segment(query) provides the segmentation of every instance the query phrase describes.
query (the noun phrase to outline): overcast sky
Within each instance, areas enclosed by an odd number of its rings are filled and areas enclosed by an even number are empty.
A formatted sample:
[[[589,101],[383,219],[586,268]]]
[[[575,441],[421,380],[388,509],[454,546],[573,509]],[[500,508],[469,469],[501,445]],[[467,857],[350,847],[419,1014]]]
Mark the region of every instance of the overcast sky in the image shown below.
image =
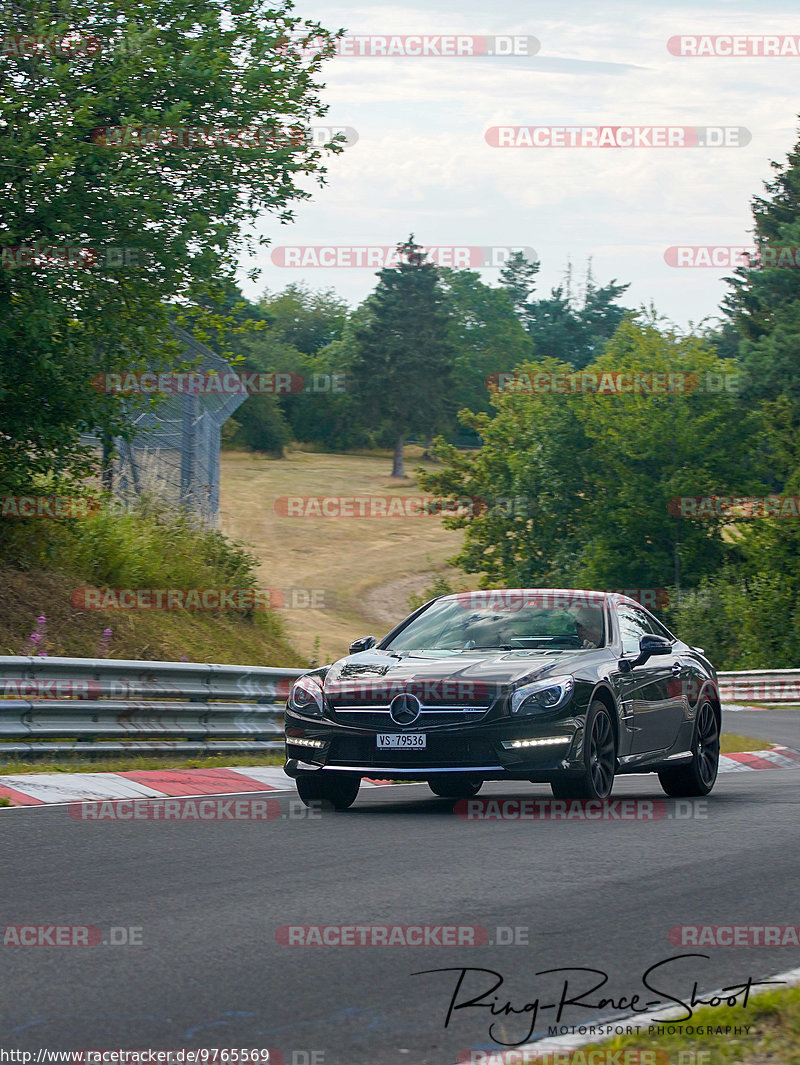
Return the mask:
[[[681,325],[715,314],[724,291],[725,268],[675,268],[664,261],[668,246],[746,246],[751,225],[750,200],[770,175],[770,159],[783,160],[795,142],[800,108],[800,57],[685,58],[671,54],[666,43],[673,35],[800,34],[796,2],[769,0],[760,8],[733,0],[707,5],[674,1],[662,7],[631,2],[600,4],[578,1],[536,5],[520,0],[489,4],[484,0],[439,0],[347,6],[327,0],[297,0],[296,13],[352,34],[438,34],[534,36],[541,44],[533,57],[335,57],[323,66],[324,98],[331,107],[325,123],[355,128],[359,141],[329,161],[328,185],[313,188],[313,200],[297,205],[295,223],[284,227],[268,216],[259,229],[276,247],[394,245],[412,231],[425,246],[530,247],[541,261],[540,295],[560,281],[571,258],[578,288],[589,256],[597,282],[632,282],[625,301],[632,306],[649,303]],[[753,135],[747,146],[662,148],[491,148],[484,137],[489,126],[743,126]],[[374,269],[279,267],[269,249],[242,263],[241,282],[249,298],[300,280],[314,288],[332,288],[354,304],[375,286]],[[247,267],[263,267],[258,283],[245,280]],[[483,268],[484,282],[497,284],[498,268]]]

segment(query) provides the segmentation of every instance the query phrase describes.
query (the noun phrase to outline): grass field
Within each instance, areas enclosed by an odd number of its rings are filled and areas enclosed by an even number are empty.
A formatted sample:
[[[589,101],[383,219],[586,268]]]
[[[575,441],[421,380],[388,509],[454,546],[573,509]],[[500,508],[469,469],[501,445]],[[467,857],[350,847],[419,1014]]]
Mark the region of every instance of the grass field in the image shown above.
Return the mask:
[[[318,660],[327,662],[347,653],[350,642],[358,636],[373,634],[380,637],[408,612],[408,596],[426,589],[438,574],[452,573],[454,588],[474,588],[474,581],[449,569],[445,560],[459,549],[463,533],[444,529],[439,516],[369,518],[349,517],[283,517],[276,513],[275,500],[287,496],[367,496],[400,497],[421,495],[413,476],[403,481],[390,479],[391,461],[390,455],[334,455],[293,450],[280,460],[239,452],[223,452],[221,462],[221,530],[249,543],[262,563],[258,575],[264,588],[321,590],[323,609],[291,608],[279,610],[290,641],[302,655],[312,657],[318,641]],[[408,472],[420,463],[421,449],[409,447],[406,452]]]
[[[575,1056],[576,1065],[580,1054],[583,1061],[614,1061],[613,1050],[663,1050],[662,1060],[674,1065],[800,1065],[800,987],[789,988],[754,994],[746,1005],[710,1007],[696,1010],[690,1022],[679,1024],[667,1021],[661,1022],[661,1028],[675,1027],[675,1034],[617,1037],[605,1043],[584,1046]],[[725,1031],[727,1025],[734,1030],[734,1034],[691,1034],[699,1029],[707,1033],[708,1029]],[[602,1046],[609,1056],[591,1054]],[[492,1058],[488,1056],[486,1065],[494,1065]],[[744,1034],[744,1026],[749,1026],[749,1032]],[[776,960],[776,968],[780,968],[781,962]],[[736,1028],[743,1034],[735,1035]],[[540,1061],[546,1062],[546,1054]]]

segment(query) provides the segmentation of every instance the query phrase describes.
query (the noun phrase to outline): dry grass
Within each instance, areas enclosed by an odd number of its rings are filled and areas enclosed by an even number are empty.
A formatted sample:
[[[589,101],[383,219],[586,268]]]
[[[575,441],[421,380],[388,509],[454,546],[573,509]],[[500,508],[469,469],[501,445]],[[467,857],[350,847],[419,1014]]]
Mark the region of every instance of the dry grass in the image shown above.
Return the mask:
[[[282,461],[240,452],[223,452],[221,463],[221,528],[224,533],[248,543],[261,562],[258,579],[266,587],[325,589],[324,609],[287,609],[279,611],[291,642],[304,656],[311,656],[319,639],[319,661],[330,661],[346,653],[353,638],[370,633],[380,637],[408,612],[408,596],[429,586],[436,575],[451,572],[445,560],[458,551],[463,533],[444,529],[439,516],[376,518],[289,518],[276,515],[274,501],[281,496],[415,496],[421,494],[412,476],[403,481],[390,479],[390,455],[334,455],[292,450]],[[407,472],[420,464],[421,449],[409,447],[406,452]],[[454,587],[472,587],[475,578],[455,577]]]

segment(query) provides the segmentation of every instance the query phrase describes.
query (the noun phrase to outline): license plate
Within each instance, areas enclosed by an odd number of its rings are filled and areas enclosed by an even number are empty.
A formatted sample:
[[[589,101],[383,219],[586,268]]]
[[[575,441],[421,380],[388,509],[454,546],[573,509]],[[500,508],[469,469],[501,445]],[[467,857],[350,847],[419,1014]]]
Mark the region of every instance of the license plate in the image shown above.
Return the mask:
[[[421,733],[405,733],[401,734],[377,734],[377,745],[378,749],[422,749],[426,748],[426,735]]]

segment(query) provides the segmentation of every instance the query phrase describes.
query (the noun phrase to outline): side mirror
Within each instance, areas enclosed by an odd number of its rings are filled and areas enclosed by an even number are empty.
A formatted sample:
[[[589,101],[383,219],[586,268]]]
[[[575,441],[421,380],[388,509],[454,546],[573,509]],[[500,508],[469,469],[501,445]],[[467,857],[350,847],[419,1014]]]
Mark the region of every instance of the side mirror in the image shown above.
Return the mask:
[[[648,661],[651,656],[672,654],[672,643],[668,638],[654,634],[644,634],[640,637],[639,646],[639,655],[634,659],[621,659],[618,666],[622,672],[629,672],[636,666],[641,665]]]
[[[374,647],[377,643],[377,639],[373,636],[366,636],[356,640],[350,645],[349,654],[356,654]]]

